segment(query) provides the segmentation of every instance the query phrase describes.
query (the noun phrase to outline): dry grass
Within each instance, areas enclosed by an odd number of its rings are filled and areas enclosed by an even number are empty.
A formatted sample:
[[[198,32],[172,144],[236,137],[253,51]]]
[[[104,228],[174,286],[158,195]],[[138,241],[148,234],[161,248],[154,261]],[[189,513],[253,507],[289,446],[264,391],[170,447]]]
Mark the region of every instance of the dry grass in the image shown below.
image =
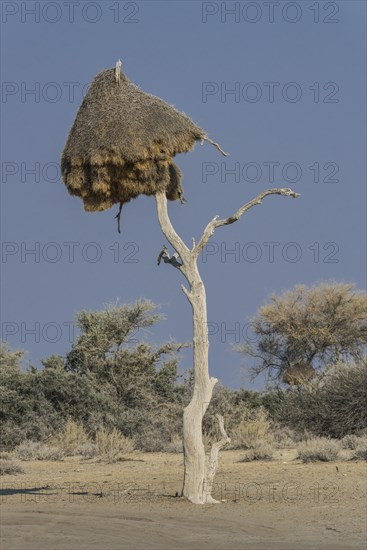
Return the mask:
[[[124,436],[120,431],[115,428],[109,430],[106,428],[102,428],[97,431],[95,441],[97,451],[97,455],[100,459],[109,463],[115,462],[121,459],[123,455],[132,452],[134,449],[134,444],[132,440]]]
[[[352,459],[357,460],[367,460],[367,435],[362,435],[364,436],[357,437],[353,444],[355,445],[353,448]]]
[[[52,445],[48,445],[41,442],[25,441],[15,448],[14,453],[19,459],[24,461],[37,460],[47,460],[56,461],[64,459],[65,454],[61,448],[57,446]]]
[[[273,441],[274,446],[278,449],[292,449],[296,447],[296,442],[299,441],[299,434],[297,434],[291,429],[287,427],[272,426],[271,431],[273,437],[274,443]]]
[[[361,446],[362,443],[362,445],[367,443],[367,437],[360,437],[354,434],[348,434],[341,439],[341,445],[343,449],[347,449],[354,450]]]
[[[180,453],[184,452],[183,451],[183,441],[181,437],[176,434],[172,436],[171,441],[167,444],[165,452]]]
[[[265,442],[259,442],[252,448],[247,450],[244,456],[239,462],[250,462],[256,460],[272,460],[273,456],[273,447],[269,444]]]
[[[90,439],[83,426],[73,420],[69,419],[61,433],[57,435],[53,442],[57,445],[56,446],[60,447],[66,456],[72,456],[76,454],[83,454],[78,450],[84,445],[90,443]]]
[[[354,451],[352,457],[352,459],[357,460],[367,460],[367,447],[365,446],[358,446]]]
[[[311,462],[320,461],[327,462],[336,460],[339,456],[340,447],[340,443],[338,441],[320,437],[308,440],[298,445],[298,457],[304,462]]]
[[[14,452],[17,457],[22,460],[61,460],[66,456],[74,456],[81,455],[85,458],[96,458],[111,463],[122,459],[124,455],[134,450],[134,444],[132,440],[126,437],[119,431],[115,428],[111,430],[104,428],[99,429],[96,434],[94,443],[89,437],[82,426],[70,419],[66,425],[63,431],[58,434],[49,445],[39,442],[26,441],[17,447]]]
[[[11,459],[13,455],[10,452],[6,451],[0,451],[0,460],[3,459]]]
[[[16,461],[12,459],[8,459],[2,458],[0,460],[0,475],[14,475],[20,473],[24,473],[24,471],[20,464]]]
[[[77,452],[85,458],[88,459],[96,457],[98,454],[98,450],[96,444],[92,442],[86,442],[78,447]]]
[[[232,440],[231,448],[235,448],[253,449],[260,443],[273,444],[274,438],[270,430],[270,423],[266,411],[259,409],[254,414],[253,418],[251,419],[241,421],[238,425],[232,432],[231,436]]]

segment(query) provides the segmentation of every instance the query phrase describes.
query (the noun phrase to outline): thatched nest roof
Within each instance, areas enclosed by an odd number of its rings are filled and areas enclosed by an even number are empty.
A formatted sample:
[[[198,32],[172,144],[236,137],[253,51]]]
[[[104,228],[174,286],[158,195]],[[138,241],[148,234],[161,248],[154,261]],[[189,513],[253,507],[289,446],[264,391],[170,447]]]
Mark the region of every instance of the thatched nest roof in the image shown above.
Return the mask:
[[[197,140],[209,140],[207,134],[188,117],[160,99],[142,91],[120,72],[120,65],[103,71],[95,77],[78,112],[63,152],[61,164],[63,179],[70,193],[82,197],[86,211],[99,211],[107,209],[116,203],[125,203],[141,194],[152,195],[159,191],[166,191],[167,198],[171,200],[182,199],[181,172],[171,159],[178,153],[189,152]]]

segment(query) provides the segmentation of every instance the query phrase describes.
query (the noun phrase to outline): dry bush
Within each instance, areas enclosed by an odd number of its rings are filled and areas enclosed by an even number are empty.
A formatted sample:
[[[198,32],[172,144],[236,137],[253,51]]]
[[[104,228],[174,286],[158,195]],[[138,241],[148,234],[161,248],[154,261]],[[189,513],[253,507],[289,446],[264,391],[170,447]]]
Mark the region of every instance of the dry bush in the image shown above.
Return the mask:
[[[0,475],[14,475],[20,473],[24,473],[24,471],[20,464],[12,459],[8,459],[2,458],[0,460]]]
[[[291,429],[287,427],[276,426],[272,426],[271,431],[272,436],[274,441],[273,443],[275,448],[282,449],[291,449],[296,447],[297,441],[299,441],[299,434],[296,433]]]
[[[176,452],[176,448],[180,448],[179,438],[182,431],[182,407],[179,403],[175,404],[166,403],[156,407],[147,414],[144,422],[140,424],[139,429],[134,435],[134,440],[136,448],[144,452]]]
[[[338,441],[320,437],[321,438],[316,438],[305,441],[298,446],[298,457],[304,462],[309,462],[322,461],[327,462],[332,461],[337,459],[339,455],[340,445]]]
[[[100,459],[110,463],[115,462],[122,458],[122,455],[132,452],[134,449],[134,443],[130,438],[126,437],[118,430],[114,427],[111,431],[103,427],[96,432],[95,442],[97,449],[97,454]]]
[[[248,462],[256,460],[272,460],[273,456],[273,447],[269,443],[265,442],[259,442],[250,449],[248,449],[244,456],[239,462]]]
[[[351,458],[353,460],[367,460],[367,435],[363,435],[358,437],[354,436],[353,440],[350,440],[350,445],[351,446],[347,447],[353,451]],[[342,443],[345,439],[347,438],[343,438]]]
[[[364,359],[356,363],[342,362],[328,367],[318,385],[306,387],[294,387],[284,392],[282,401],[277,411],[277,420],[282,423],[293,428],[299,432],[308,431],[317,436],[340,438],[351,434],[360,435],[367,426],[367,410],[366,406],[367,394],[367,361]]]
[[[329,369],[326,374],[325,383],[321,391],[321,395],[325,429],[335,437],[341,437],[347,434],[359,434],[362,430],[366,429],[367,423],[367,357],[357,363],[339,363]]]
[[[360,438],[354,434],[348,434],[341,439],[341,446],[344,450],[345,449],[355,450],[358,446],[360,442]]]
[[[352,457],[352,459],[359,460],[367,460],[367,445],[365,444],[363,445],[359,445],[354,451]]]
[[[182,453],[183,451],[183,442],[182,438],[178,434],[174,434],[171,438],[171,439],[170,443],[168,443],[166,448],[166,452],[178,453]]]
[[[56,461],[64,459],[64,452],[60,447],[47,445],[41,442],[25,441],[15,448],[14,453],[19,459],[24,461],[37,460],[47,460]]]
[[[0,459],[10,459],[12,458],[12,454],[10,452],[6,451],[0,451]]]
[[[135,444],[138,449],[144,452],[165,452],[167,448],[168,443],[162,436],[159,432],[154,431],[144,430],[143,432],[137,435],[134,439]]]
[[[92,442],[82,443],[76,450],[76,453],[83,456],[84,458],[88,459],[96,457],[98,454],[98,449],[96,444]]]
[[[64,428],[55,438],[55,442],[63,451],[66,456],[71,456],[77,454],[81,454],[77,451],[81,446],[90,442],[90,439],[83,426],[83,425],[78,423],[71,419],[68,419]]]
[[[354,284],[348,284],[332,282],[319,284],[309,287],[298,285],[294,288],[279,295],[272,294],[270,302],[261,307],[251,322],[252,331],[256,338],[247,340],[238,350],[256,359],[252,370],[255,375],[265,372],[275,379],[289,383],[298,384],[311,379],[316,372],[337,361],[340,357],[360,359],[367,342],[367,325],[365,321],[366,316],[367,296],[365,292],[357,290]],[[351,384],[346,380],[345,392],[349,392]]]
[[[244,420],[242,420],[232,432],[231,435],[232,441],[231,448],[238,448],[251,449],[256,447],[260,442],[269,444],[273,443],[273,436],[270,430],[270,424],[267,413],[264,409],[260,408],[252,411],[252,418]]]

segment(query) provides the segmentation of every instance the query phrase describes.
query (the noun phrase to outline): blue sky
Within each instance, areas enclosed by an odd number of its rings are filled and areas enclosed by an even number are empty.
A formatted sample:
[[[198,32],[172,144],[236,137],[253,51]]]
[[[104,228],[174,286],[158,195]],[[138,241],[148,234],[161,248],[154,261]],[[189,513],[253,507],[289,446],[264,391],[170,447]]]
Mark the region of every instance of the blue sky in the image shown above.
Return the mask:
[[[169,204],[172,223],[187,242],[198,236],[215,213],[226,217],[266,187],[291,187],[302,195],[297,201],[281,197],[270,197],[232,226],[218,229],[199,265],[207,290],[211,373],[230,387],[248,386],[247,368],[241,357],[230,349],[233,343],[241,342],[251,317],[268,296],[302,283],[308,285],[327,280],[355,282],[362,289],[365,284],[365,153],[366,147],[365,124],[365,3],[361,1],[319,2],[217,2],[181,1],[107,2],[11,2],[2,2],[2,179],[1,184],[2,232],[2,336],[13,347],[29,350],[28,358],[35,364],[52,353],[65,354],[70,347],[69,325],[81,309],[99,309],[118,298],[125,304],[143,296],[159,304],[166,319],[152,329],[149,339],[158,344],[172,337],[182,342],[191,339],[191,309],[180,289],[181,275],[167,266],[156,267],[156,257],[165,241],[158,225],[153,197],[142,197],[123,207],[122,234],[116,234],[115,209],[102,213],[84,213],[81,200],[70,196],[60,179],[58,165],[61,153],[86,87],[96,74],[121,58],[125,74],[144,90],[159,96],[187,114],[231,155],[226,159],[208,144],[175,158],[184,173],[186,205]],[[187,350],[181,366],[190,367],[191,356]]]

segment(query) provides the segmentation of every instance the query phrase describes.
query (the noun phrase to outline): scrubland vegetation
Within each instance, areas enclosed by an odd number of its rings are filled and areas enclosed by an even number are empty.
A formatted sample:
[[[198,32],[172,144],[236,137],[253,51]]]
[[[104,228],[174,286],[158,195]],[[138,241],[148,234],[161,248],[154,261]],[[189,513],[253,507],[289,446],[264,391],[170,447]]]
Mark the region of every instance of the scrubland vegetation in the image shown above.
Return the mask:
[[[0,401],[1,439],[0,474],[22,472],[19,461],[36,460],[61,460],[65,457],[79,455],[82,459],[116,462],[135,451],[182,452],[182,411],[190,399],[193,373],[179,374],[180,353],[185,345],[171,341],[155,348],[144,340],[144,330],[160,321],[156,306],[148,301],[139,301],[131,305],[112,305],[102,311],[82,312],[77,317],[79,334],[66,357],[52,356],[43,360],[43,369],[21,369],[23,353],[2,345],[0,352]],[[273,297],[271,303],[260,309],[254,323],[258,338],[255,344],[242,346],[240,352],[257,357],[253,372],[267,372],[273,380],[266,391],[234,390],[218,385],[204,420],[205,441],[208,446],[219,437],[214,414],[223,414],[227,433],[232,438],[228,449],[244,449],[243,461],[271,460],[278,448],[297,448],[298,458],[304,462],[336,460],[342,451],[355,460],[366,459],[367,435],[367,395],[366,360],[363,354],[366,343],[366,321],[362,314],[366,301],[365,295],[354,290],[352,286],[333,284],[310,288],[299,287],[279,297]]]

